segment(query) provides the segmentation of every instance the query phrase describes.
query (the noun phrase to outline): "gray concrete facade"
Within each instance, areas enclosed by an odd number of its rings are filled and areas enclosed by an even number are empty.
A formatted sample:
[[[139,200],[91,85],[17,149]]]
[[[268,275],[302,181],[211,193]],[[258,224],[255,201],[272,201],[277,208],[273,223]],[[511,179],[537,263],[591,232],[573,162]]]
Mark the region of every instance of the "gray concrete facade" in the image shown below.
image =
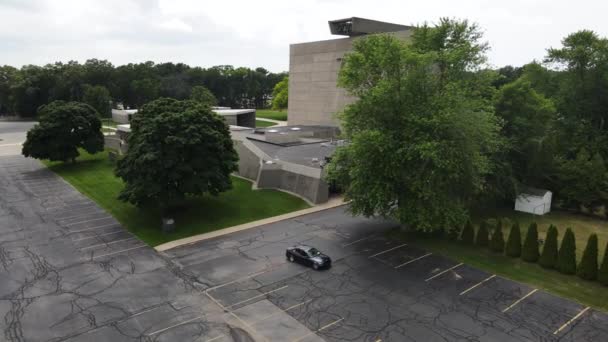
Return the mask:
[[[343,89],[337,86],[338,73],[342,64],[342,59],[346,53],[352,49],[353,42],[358,37],[350,37],[338,39],[295,44],[290,45],[290,54],[288,114],[288,125],[323,125],[338,126],[338,120],[336,116],[345,106],[353,102],[356,98],[350,95]],[[400,39],[407,40],[411,34],[411,30],[405,30],[391,33]],[[369,27],[363,26],[362,29],[374,29],[373,32],[377,32],[383,27]],[[387,24],[389,28],[396,29],[407,26]]]

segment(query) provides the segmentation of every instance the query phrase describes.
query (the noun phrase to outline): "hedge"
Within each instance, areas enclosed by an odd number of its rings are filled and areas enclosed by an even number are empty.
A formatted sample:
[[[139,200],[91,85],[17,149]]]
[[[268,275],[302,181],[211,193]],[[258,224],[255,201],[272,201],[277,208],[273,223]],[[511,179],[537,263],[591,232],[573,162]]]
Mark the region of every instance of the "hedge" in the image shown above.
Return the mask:
[[[596,280],[598,272],[598,238],[596,234],[591,234],[589,238],[580,263],[578,267],[577,274],[580,278],[587,280]]]
[[[543,267],[552,269],[556,268],[558,255],[558,231],[556,227],[551,224],[546,235],[545,243],[543,249],[542,254],[539,260],[539,264]]]
[[[520,257],[522,249],[521,237],[521,233],[520,228],[517,222],[512,225],[509,235],[506,247],[506,255],[513,257]]]
[[[499,219],[497,223],[497,225],[494,230],[492,236],[490,243],[490,249],[494,252],[499,253],[503,253],[505,245],[504,238],[502,230],[502,223],[500,219]]]
[[[564,237],[562,240],[561,246],[558,253],[557,268],[561,273],[568,274],[576,274],[576,252],[575,237],[573,231],[569,227],[565,233]]]
[[[488,246],[489,238],[489,234],[487,224],[484,220],[480,225],[476,238],[476,245],[482,247],[486,247]]]
[[[539,258],[539,251],[538,236],[537,223],[531,223],[527,231],[526,238],[523,245],[522,254],[522,260],[529,262],[537,262]]]
[[[461,240],[464,244],[469,245],[473,245],[474,243],[474,236],[475,234],[473,226],[470,220],[465,224],[461,236]]]

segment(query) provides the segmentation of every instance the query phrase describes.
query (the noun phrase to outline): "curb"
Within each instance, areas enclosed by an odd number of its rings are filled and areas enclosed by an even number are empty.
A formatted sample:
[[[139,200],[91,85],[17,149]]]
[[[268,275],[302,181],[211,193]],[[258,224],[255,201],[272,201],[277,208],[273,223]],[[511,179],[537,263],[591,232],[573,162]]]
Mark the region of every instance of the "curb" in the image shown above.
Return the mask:
[[[341,198],[332,201],[331,200],[323,205],[318,206],[280,215],[246,223],[239,225],[226,228],[185,238],[172,241],[153,247],[157,252],[162,252],[182,246],[196,243],[202,241],[221,236],[237,232],[255,228],[265,225],[282,221],[309,214],[331,209],[346,205],[347,203]]]

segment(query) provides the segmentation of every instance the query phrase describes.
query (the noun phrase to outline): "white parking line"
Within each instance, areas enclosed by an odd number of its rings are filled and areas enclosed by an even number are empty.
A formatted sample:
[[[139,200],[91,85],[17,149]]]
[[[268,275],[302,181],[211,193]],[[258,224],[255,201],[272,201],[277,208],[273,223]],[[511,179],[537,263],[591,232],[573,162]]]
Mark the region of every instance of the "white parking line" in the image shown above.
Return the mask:
[[[443,274],[452,270],[464,264],[462,263],[460,263],[456,265],[441,272],[431,277],[426,279],[425,282],[427,282],[442,275]]]
[[[269,272],[269,270],[265,270],[258,272],[245,276],[229,282],[219,285],[206,289],[205,292],[210,292],[208,291],[216,290],[225,286],[244,280],[260,275],[264,273]]]
[[[590,309],[590,307],[585,307],[587,308],[582,309],[579,313],[570,320],[564,324],[553,333],[555,335],[556,335],[565,328],[583,315],[584,313]]]
[[[118,230],[113,232],[102,234],[95,235],[88,237],[72,240],[75,242],[77,242],[85,240],[99,237],[104,236],[115,234],[123,232],[127,232],[123,229],[121,228]]]
[[[395,266],[395,269],[402,267],[419,260],[429,256],[433,254],[431,253],[429,253],[424,255],[408,261],[404,263],[397,266]]]
[[[307,334],[296,339],[292,340],[292,342],[297,342],[302,340],[313,334],[317,333],[330,327],[344,320],[344,318],[341,318],[320,328],[315,331],[312,331]]]
[[[102,246],[108,246],[115,243],[127,241],[136,239],[135,237],[132,237],[124,239],[118,240],[117,240],[106,243],[99,244],[80,248],[81,251],[88,249],[94,248]]]
[[[100,258],[102,257],[109,256],[125,252],[141,248],[148,247],[147,245],[144,245],[140,246],[134,247],[127,249],[110,253],[105,254],[92,257],[92,259]]]
[[[372,258],[383,254],[391,251],[402,247],[407,245],[408,244],[403,244],[389,249],[387,250],[382,251],[373,255],[369,256],[369,258]]]
[[[88,228],[84,229],[75,231],[70,231],[68,234],[78,233],[88,231],[97,229],[102,228],[113,226],[119,226],[119,224],[117,223],[113,223],[111,224],[104,225]]]
[[[266,316],[260,319],[255,321],[252,323],[250,324],[254,325],[274,316],[281,313],[286,312],[306,304],[314,300],[312,299],[307,300],[307,301],[293,305],[285,309],[278,308],[280,310],[272,314]]]
[[[479,286],[492,279],[497,276],[495,275],[493,275],[489,277],[476,284],[469,288],[463,291],[459,294],[461,296],[478,287]]]
[[[199,316],[185,321],[181,322],[165,328],[155,331],[149,334],[146,335],[148,336],[152,336],[156,334],[161,333],[168,330],[179,326],[184,325],[205,317],[204,314],[203,316]]]
[[[521,298],[516,301],[508,307],[503,310],[502,312],[504,313],[506,312],[515,306],[528,297],[535,293],[539,289],[534,289],[527,294]]]
[[[231,308],[240,304],[242,304],[250,301],[254,299],[259,298],[286,288],[289,286],[287,285],[284,286],[277,289],[262,293],[263,294],[257,295],[255,296],[245,300],[240,301],[236,303],[230,305],[225,308]]]
[[[367,240],[373,237],[374,236],[367,236],[369,237],[362,238],[346,244],[342,245],[342,247],[345,247],[350,246],[359,242]]]
[[[63,226],[67,227],[78,224],[89,222],[97,221],[105,219],[112,218],[111,216],[105,216],[107,217],[98,218],[82,221],[75,222],[73,223],[66,224]]]

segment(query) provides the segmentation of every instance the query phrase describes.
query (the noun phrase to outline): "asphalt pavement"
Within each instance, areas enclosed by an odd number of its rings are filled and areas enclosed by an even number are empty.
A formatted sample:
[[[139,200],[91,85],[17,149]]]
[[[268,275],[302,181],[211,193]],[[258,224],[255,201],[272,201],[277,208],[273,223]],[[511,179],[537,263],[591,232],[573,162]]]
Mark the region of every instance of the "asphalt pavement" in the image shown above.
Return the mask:
[[[350,217],[344,206],[210,239],[159,253],[128,232],[109,214],[39,163],[14,154],[0,156],[0,315],[0,341],[308,341],[604,341],[608,335],[608,315],[534,288],[499,277],[408,245],[389,240],[383,234],[396,225],[389,221]],[[304,243],[315,246],[333,258],[333,266],[329,270],[315,271],[287,261],[284,253],[287,246]],[[12,132],[0,122],[0,139],[18,132]]]

